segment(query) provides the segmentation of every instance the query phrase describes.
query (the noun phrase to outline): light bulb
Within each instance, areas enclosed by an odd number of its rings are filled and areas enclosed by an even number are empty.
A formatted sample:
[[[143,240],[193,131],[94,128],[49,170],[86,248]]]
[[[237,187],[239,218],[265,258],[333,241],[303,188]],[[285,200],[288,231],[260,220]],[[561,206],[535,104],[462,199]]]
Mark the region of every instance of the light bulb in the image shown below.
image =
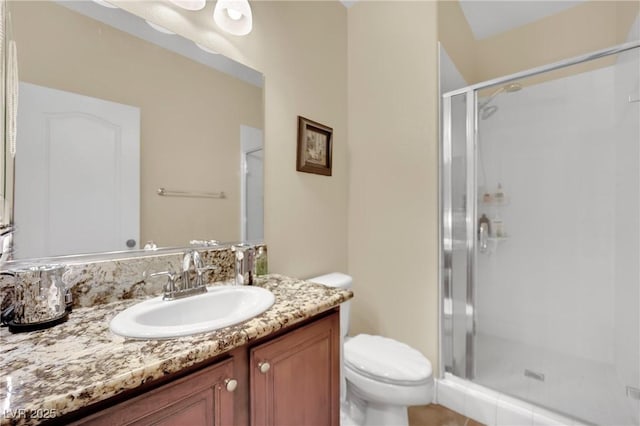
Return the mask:
[[[239,11],[231,8],[226,8],[226,12],[230,19],[237,21],[241,19],[243,15],[242,12]]]
[[[213,17],[219,28],[230,34],[235,35],[242,36],[250,33],[252,29],[252,12],[248,0],[217,0],[214,10]]]

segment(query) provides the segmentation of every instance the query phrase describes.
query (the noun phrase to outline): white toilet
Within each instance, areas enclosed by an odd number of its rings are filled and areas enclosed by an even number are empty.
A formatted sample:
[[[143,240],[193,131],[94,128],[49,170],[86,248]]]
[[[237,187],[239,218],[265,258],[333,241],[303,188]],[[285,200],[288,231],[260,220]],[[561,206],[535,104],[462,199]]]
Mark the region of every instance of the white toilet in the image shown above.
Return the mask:
[[[433,402],[434,385],[431,362],[418,351],[403,343],[385,337],[362,334],[352,337],[347,336],[349,323],[350,301],[341,304],[341,333],[343,340],[341,383],[341,400],[342,404],[341,419],[342,426],[352,425],[365,426],[379,425],[390,426],[408,426],[407,407],[411,405],[424,405]],[[333,273],[316,277],[307,280],[328,286],[349,289],[352,285],[352,278],[348,275],[340,273]]]

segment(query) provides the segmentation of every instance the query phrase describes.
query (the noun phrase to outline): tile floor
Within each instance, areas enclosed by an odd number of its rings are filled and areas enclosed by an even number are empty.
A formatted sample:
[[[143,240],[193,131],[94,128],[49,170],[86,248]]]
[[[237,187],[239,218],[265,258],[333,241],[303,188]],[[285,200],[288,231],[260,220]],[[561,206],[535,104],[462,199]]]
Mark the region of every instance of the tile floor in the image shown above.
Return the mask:
[[[410,426],[483,426],[483,425],[443,406],[434,404],[423,406],[415,406],[409,408],[409,422]]]
[[[640,401],[629,398],[626,394],[626,386],[638,386],[638,377],[626,377],[629,382],[624,382],[616,371],[615,365],[602,363],[536,347],[483,333],[478,333],[476,340],[476,376],[475,383],[497,390],[537,405],[550,408],[562,413],[566,413],[584,421],[605,425],[631,426],[640,424]],[[527,369],[544,374],[544,381],[535,380],[523,374]]]

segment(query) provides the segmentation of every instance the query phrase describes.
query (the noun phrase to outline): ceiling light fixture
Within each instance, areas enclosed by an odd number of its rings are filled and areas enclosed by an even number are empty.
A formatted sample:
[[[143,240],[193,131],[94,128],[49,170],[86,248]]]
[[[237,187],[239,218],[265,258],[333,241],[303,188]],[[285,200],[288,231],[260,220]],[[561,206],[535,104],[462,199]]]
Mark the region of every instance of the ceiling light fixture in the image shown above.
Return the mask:
[[[175,35],[175,33],[162,26],[159,25],[147,20],[144,21],[151,27],[157,31],[166,34],[171,35]]]
[[[230,34],[241,36],[249,34],[252,29],[252,12],[248,0],[218,0],[216,3],[213,16],[216,23],[221,29]]]
[[[203,9],[206,5],[206,0],[168,0],[172,3],[184,9],[192,11],[197,11]]]

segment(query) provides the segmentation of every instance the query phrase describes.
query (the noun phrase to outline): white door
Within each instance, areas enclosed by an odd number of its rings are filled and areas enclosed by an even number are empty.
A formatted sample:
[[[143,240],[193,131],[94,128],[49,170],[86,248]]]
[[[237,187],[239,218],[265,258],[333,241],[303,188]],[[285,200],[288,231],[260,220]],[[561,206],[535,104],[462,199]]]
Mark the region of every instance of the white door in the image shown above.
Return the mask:
[[[263,241],[264,237],[263,224],[263,216],[264,209],[263,190],[264,186],[263,181],[263,139],[262,130],[243,125],[241,127],[241,137],[242,157],[241,171],[243,171],[241,181],[241,188],[242,200],[241,205],[242,221],[241,238],[245,241]]]
[[[15,180],[15,257],[23,258],[122,250],[137,248],[139,241],[139,216],[140,110],[134,107],[26,83],[20,83],[17,130],[17,146]]]

